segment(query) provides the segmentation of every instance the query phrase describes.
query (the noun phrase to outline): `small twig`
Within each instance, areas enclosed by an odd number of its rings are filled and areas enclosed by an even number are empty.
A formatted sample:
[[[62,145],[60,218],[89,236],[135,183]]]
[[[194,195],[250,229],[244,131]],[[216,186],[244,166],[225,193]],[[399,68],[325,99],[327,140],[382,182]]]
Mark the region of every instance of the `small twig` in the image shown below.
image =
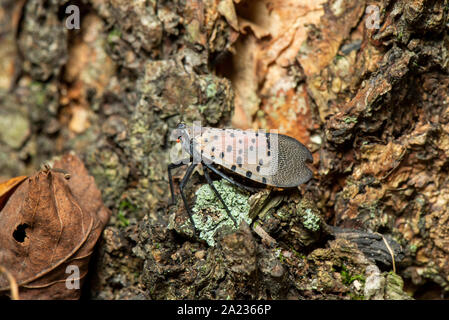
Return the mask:
[[[17,283],[14,277],[7,269],[0,265],[0,273],[1,273],[5,274],[10,284],[9,288],[10,288],[11,295],[11,299],[14,300],[19,300],[19,292]]]
[[[64,174],[64,178],[67,180],[69,180],[71,176],[70,173],[69,173],[66,171],[62,169],[56,168],[52,168],[51,171]]]
[[[262,242],[265,242],[268,246],[272,247],[277,243],[275,239],[270,236],[259,224],[254,224],[253,227],[254,232],[260,236],[262,240]]]
[[[64,174],[64,178],[67,180],[69,180],[71,177],[70,173],[63,169],[57,168],[52,168],[50,164],[48,163],[44,163],[43,166],[43,171],[46,172],[52,171],[53,172],[60,173]]]
[[[382,238],[391,256],[392,260],[392,262],[393,272],[396,273],[395,261],[395,257],[394,252],[390,246],[387,240],[383,235],[379,233],[379,234]]]

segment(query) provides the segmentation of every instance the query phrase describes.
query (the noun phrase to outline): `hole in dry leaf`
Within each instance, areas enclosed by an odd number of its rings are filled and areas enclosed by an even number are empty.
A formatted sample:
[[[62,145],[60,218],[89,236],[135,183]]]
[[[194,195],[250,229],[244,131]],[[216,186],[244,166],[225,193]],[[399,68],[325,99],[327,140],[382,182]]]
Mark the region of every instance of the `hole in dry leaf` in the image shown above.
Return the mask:
[[[22,224],[18,225],[13,233],[13,236],[16,241],[21,243],[24,242],[26,235],[26,228],[30,227],[29,226],[28,224]]]

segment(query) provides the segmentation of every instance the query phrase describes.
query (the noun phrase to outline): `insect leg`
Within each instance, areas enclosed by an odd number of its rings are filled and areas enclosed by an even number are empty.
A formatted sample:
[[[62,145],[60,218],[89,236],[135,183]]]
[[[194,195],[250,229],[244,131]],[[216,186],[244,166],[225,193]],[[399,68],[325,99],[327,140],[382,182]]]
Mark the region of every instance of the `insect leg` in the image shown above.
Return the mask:
[[[185,160],[181,160],[181,162],[176,164],[172,163],[168,165],[168,177],[171,194],[171,202],[168,204],[171,205],[175,203],[175,198],[173,182],[173,178],[171,172],[171,170],[187,164],[187,159],[183,159]]]
[[[204,163],[202,164],[212,171],[232,184],[236,186],[252,193],[258,192],[261,189],[259,188],[255,188],[246,186],[235,181],[231,178],[214,167],[208,164]]]
[[[220,200],[224,207],[229,217],[234,223],[235,227],[239,227],[238,226],[237,222],[230,212],[226,204],[223,200],[221,196],[218,191],[213,184],[213,182],[209,175],[207,167],[206,166],[206,170],[204,170],[204,174],[206,179],[208,183],[219,200]]]
[[[180,183],[179,187],[181,196],[183,200],[186,210],[188,214],[194,230],[194,234],[198,234],[197,230],[194,223],[191,210],[189,206],[186,198],[184,194],[184,187],[190,178],[194,170],[197,165],[196,163],[192,163],[188,168],[185,175],[184,176]]]

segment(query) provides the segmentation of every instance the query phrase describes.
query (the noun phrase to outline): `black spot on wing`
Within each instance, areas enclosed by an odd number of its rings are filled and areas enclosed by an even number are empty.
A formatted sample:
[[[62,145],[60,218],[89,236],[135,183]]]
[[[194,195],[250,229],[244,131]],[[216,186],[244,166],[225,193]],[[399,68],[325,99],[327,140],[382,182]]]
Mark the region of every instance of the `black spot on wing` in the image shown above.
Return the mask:
[[[251,171],[247,171],[246,173],[246,177],[249,178],[251,178],[252,174],[252,172]]]

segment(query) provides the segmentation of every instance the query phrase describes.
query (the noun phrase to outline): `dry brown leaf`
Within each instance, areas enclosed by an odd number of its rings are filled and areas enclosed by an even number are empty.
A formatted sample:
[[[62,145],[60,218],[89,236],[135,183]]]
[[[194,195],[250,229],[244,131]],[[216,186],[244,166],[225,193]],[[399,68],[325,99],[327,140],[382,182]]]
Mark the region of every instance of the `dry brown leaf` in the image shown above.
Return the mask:
[[[93,177],[89,176],[82,162],[75,155],[67,154],[60,160],[55,162],[54,166],[70,173],[70,179],[66,179],[64,174],[50,170],[42,170],[24,181],[9,198],[0,214],[0,220],[2,224],[0,231],[0,264],[10,271],[18,283],[21,299],[77,299],[80,295],[80,290],[67,288],[66,281],[73,273],[65,273],[69,265],[79,268],[80,286],[87,273],[89,259],[92,253],[93,248],[109,218],[110,213],[103,204],[100,192],[96,187]],[[9,282],[5,277],[0,275],[0,291],[9,291]]]
[[[1,274],[5,275],[7,280],[8,280],[10,289],[10,296],[12,300],[19,300],[18,286],[16,281],[12,274],[7,269],[0,265],[0,274]]]
[[[0,209],[1,211],[9,198],[16,189],[27,177],[28,176],[20,176],[8,180],[2,183],[0,183]]]

